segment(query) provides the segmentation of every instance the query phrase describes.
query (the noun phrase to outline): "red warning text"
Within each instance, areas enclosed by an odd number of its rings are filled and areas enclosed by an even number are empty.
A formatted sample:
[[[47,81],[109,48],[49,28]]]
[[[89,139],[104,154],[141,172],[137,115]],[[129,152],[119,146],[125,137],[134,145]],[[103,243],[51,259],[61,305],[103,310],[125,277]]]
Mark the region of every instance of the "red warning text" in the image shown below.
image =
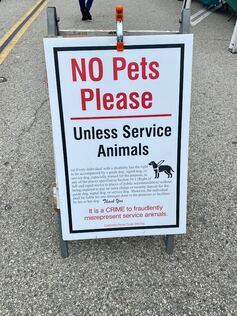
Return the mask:
[[[160,77],[159,66],[159,61],[148,61],[146,57],[141,57],[139,62],[135,61],[129,62],[123,57],[116,57],[112,58],[112,69],[105,69],[102,58],[97,57],[93,57],[88,59],[84,58],[77,59],[72,57],[71,62],[71,66],[72,82],[81,84],[87,82],[99,82],[103,80],[105,72],[111,71],[110,72],[111,81],[125,80],[124,77],[129,81],[142,80],[156,80]],[[134,91],[134,90],[127,92],[122,91],[115,93],[108,91],[101,91],[101,88],[84,88],[82,85],[80,88],[81,110],[86,111],[92,108],[98,111],[103,110],[110,111],[114,109],[119,110],[128,110],[126,109],[136,110],[140,108],[149,109],[153,106],[153,94],[149,91]]]

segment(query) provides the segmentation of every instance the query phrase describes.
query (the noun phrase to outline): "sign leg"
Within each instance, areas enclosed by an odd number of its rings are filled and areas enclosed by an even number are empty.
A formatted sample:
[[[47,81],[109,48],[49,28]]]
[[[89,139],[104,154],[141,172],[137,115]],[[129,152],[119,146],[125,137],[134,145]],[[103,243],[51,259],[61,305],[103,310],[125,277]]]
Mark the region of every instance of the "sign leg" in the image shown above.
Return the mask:
[[[166,235],[165,237],[165,241],[166,251],[168,254],[172,254],[174,249],[174,235]]]
[[[191,0],[184,0],[183,2],[183,6],[181,11],[180,22],[180,27],[179,32],[182,34],[188,34],[190,33],[191,21],[191,8],[190,10],[191,4]]]
[[[54,7],[47,7],[47,24],[48,36],[57,36],[59,33],[59,25],[58,27],[59,18],[57,16],[56,8]]]
[[[58,224],[59,236],[59,240],[61,256],[63,258],[65,258],[69,256],[68,247],[68,242],[64,240],[63,240],[62,236],[62,232],[61,221],[60,211],[59,210],[57,214],[58,218]]]

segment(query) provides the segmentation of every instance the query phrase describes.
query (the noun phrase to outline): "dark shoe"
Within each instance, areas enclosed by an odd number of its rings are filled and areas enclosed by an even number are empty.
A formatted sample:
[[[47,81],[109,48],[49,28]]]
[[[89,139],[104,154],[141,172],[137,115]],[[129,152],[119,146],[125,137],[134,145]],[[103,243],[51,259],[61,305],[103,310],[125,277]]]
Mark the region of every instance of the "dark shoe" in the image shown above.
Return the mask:
[[[92,20],[92,17],[88,9],[89,8],[85,8],[85,15],[86,15],[88,20]]]
[[[84,13],[82,16],[82,21],[84,21],[88,20],[88,16]]]

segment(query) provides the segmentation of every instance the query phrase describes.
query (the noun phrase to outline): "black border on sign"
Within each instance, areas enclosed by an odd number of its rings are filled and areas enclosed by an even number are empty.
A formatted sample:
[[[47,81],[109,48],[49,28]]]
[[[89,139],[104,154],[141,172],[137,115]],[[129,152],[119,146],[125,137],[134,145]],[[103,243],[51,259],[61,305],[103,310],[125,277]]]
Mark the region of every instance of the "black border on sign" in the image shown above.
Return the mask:
[[[159,229],[166,228],[178,228],[180,223],[180,209],[179,211],[180,203],[180,179],[181,145],[182,123],[183,94],[183,87],[184,65],[184,56],[185,44],[154,44],[150,45],[129,45],[124,47],[125,50],[135,49],[176,48],[180,48],[180,72],[179,95],[178,127],[177,152],[177,176],[176,199],[176,223],[173,225],[143,226],[129,227],[107,228],[95,229],[77,230],[73,230],[71,209],[70,190],[67,155],[66,142],[64,120],[61,90],[59,69],[58,58],[58,51],[80,51],[113,50],[117,50],[116,46],[99,46],[77,47],[54,47],[53,49],[55,66],[55,70],[57,90],[60,120],[61,124],[62,141],[64,161],[65,172],[65,176],[67,199],[68,210],[69,228],[70,233],[81,233],[100,232],[111,231],[134,230]]]

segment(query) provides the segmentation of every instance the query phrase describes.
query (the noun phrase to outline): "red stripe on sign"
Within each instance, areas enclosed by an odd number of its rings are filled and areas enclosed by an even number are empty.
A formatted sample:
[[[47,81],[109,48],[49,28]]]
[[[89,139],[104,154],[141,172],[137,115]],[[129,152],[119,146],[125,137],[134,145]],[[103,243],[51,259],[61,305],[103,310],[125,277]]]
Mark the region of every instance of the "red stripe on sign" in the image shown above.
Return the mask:
[[[161,117],[170,117],[173,115],[171,114],[156,114],[152,115],[139,115],[121,116],[108,116],[90,117],[72,117],[71,120],[86,120],[107,119],[112,119],[129,118],[144,118]]]

